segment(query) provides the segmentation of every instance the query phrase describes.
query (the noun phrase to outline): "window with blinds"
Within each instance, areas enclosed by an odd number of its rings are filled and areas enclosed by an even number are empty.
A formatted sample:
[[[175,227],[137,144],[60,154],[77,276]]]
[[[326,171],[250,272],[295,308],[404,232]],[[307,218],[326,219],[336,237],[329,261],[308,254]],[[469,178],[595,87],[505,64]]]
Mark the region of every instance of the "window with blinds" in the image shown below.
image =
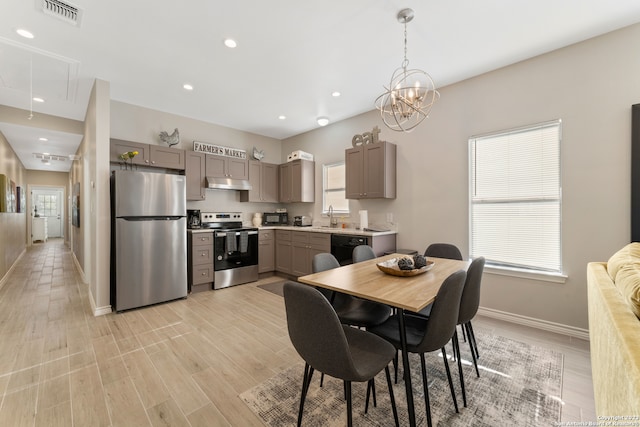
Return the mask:
[[[521,128],[470,138],[469,143],[470,165],[470,241],[471,257],[484,256],[489,265],[561,274],[561,197],[560,162],[561,120]]]
[[[327,164],[323,165],[323,213],[327,213],[329,209],[331,205],[334,213],[349,214],[349,206],[345,191],[345,161],[332,164]]]

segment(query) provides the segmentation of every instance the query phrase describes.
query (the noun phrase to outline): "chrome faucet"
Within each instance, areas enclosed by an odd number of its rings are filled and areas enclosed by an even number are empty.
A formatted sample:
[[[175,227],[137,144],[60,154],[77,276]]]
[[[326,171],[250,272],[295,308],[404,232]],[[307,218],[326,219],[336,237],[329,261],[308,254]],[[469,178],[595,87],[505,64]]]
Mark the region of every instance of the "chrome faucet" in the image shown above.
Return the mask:
[[[328,211],[330,222],[330,227],[332,228],[336,226],[337,226],[337,220],[333,218],[333,209],[332,205],[330,205]]]

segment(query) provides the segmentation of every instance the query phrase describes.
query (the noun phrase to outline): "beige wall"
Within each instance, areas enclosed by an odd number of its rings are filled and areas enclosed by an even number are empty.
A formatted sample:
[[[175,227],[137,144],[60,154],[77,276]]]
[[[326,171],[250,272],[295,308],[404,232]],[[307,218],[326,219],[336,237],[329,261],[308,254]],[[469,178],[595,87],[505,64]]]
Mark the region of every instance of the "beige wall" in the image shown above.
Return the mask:
[[[586,265],[588,261],[604,260],[630,240],[630,127],[631,105],[640,101],[640,61],[635,42],[640,39],[640,24],[440,89],[441,99],[432,110],[430,118],[410,134],[394,133],[383,126],[377,110],[283,141],[283,156],[297,148],[315,154],[318,164],[340,160],[344,149],[349,148],[353,134],[370,130],[377,124],[382,130],[381,139],[394,142],[398,145],[398,198],[391,201],[351,201],[351,212],[366,208],[375,214],[392,213],[399,231],[398,246],[423,251],[430,242],[453,242],[468,255],[468,137],[475,135],[555,119],[563,119],[561,152],[563,197],[562,208],[562,254],[564,271],[570,278],[562,284],[491,274],[484,275],[481,305],[500,314],[505,313],[581,329],[587,329]],[[319,217],[319,207],[317,203],[312,214]],[[321,168],[316,168],[316,177],[321,179]]]
[[[0,288],[7,272],[25,249],[26,245],[26,213],[0,213]],[[27,186],[26,177],[26,171],[24,167],[2,133],[0,131],[0,174],[4,174],[18,186],[25,190]]]
[[[82,210],[88,213],[82,217],[86,225],[83,229],[84,272],[89,284],[94,313],[98,314],[110,312],[110,194],[109,173],[110,101],[110,86],[108,82],[100,80],[95,80],[85,119],[85,134],[86,143],[82,146],[84,150],[81,154],[83,162],[83,174],[81,184],[81,195]]]
[[[69,231],[70,246],[72,251],[83,274],[86,269],[84,254],[84,232],[89,217],[86,210],[83,205],[86,194],[83,183],[85,174],[84,170],[85,161],[82,155],[86,152],[86,138],[84,138],[75,154],[81,157],[79,161],[74,161],[71,168],[69,175],[70,194],[73,195],[72,191],[73,187],[76,183],[80,183],[81,190],[80,199],[80,227],[70,226]],[[83,278],[86,282],[86,277]]]

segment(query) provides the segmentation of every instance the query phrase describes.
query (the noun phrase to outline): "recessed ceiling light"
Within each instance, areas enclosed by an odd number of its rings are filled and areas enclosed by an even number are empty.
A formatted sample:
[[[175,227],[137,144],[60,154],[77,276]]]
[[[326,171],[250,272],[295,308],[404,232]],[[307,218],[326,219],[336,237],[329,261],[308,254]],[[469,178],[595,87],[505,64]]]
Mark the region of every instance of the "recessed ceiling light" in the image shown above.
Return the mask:
[[[235,40],[228,38],[226,39],[224,39],[224,44],[229,48],[233,48],[237,47],[237,43]]]
[[[48,139],[43,137],[41,137],[40,136],[39,141],[43,141],[44,142],[48,141]]]
[[[318,125],[322,126],[326,126],[329,122],[329,119],[326,117],[318,117],[317,120]]]
[[[284,115],[279,115],[278,118],[280,120],[285,120],[286,118],[286,116]]]
[[[33,100],[33,101],[41,103],[45,102],[43,98],[38,97],[34,97]]]
[[[189,91],[193,90],[193,86],[191,84],[185,83],[183,86],[184,89]]]
[[[25,38],[32,39],[34,38],[34,35],[30,32],[24,29],[18,29],[17,28],[16,33]]]
[[[332,95],[333,97],[337,97],[341,96],[341,93],[339,91],[334,91],[333,93],[332,91]]]

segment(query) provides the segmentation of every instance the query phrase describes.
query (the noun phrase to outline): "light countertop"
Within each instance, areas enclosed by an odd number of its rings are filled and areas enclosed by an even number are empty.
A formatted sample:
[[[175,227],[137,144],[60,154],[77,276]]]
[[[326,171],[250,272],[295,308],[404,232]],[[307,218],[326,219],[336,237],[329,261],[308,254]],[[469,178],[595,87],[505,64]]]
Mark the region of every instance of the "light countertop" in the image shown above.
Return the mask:
[[[353,228],[332,228],[324,226],[308,226],[304,227],[294,226],[260,226],[258,230],[283,230],[302,231],[323,233],[332,234],[358,235],[365,236],[377,236],[397,234],[397,231],[392,230],[384,231],[365,231]]]
[[[397,232],[393,230],[383,231],[363,231],[359,229],[351,228],[334,228],[319,226],[309,226],[305,227],[291,226],[259,226],[258,230],[283,230],[300,231],[333,234],[369,236],[373,237],[376,236],[390,235],[397,234]],[[187,232],[195,234],[200,233],[211,233],[215,230],[204,228],[202,229],[187,229]]]

